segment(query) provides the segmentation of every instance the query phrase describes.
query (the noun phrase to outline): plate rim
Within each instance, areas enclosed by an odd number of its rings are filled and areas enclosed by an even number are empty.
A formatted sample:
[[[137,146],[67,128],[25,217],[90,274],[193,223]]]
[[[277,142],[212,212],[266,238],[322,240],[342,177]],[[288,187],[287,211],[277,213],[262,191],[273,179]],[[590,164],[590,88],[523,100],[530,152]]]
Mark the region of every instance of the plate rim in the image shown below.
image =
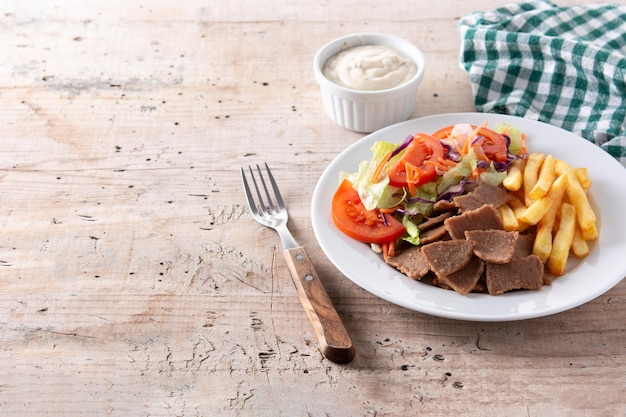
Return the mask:
[[[596,145],[569,131],[537,120],[504,114],[471,112],[457,112],[419,117],[389,126],[364,136],[348,146],[331,161],[320,176],[314,188],[311,207],[311,218],[314,234],[322,250],[334,266],[348,279],[369,293],[392,303],[412,310],[439,317],[472,321],[509,321],[529,319],[556,314],[579,306],[592,300],[605,293],[621,282],[626,274],[626,261],[619,267],[615,266],[617,271],[610,278],[603,281],[603,285],[597,285],[591,293],[579,295],[574,301],[566,303],[547,304],[547,307],[521,312],[519,303],[532,301],[536,294],[549,298],[563,288],[563,280],[557,279],[553,285],[532,293],[533,297],[520,297],[520,293],[528,295],[528,291],[513,292],[497,296],[482,294],[472,294],[465,296],[463,300],[481,298],[518,300],[518,310],[503,314],[479,314],[463,310],[456,310],[412,302],[406,297],[400,297],[396,294],[382,291],[353,276],[353,270],[346,267],[345,263],[337,261],[327,237],[323,233],[323,221],[327,226],[330,215],[330,208],[324,214],[318,209],[324,200],[328,200],[338,185],[338,174],[332,192],[325,189],[331,174],[337,174],[338,166],[356,150],[363,152],[362,148],[379,137],[388,134],[393,137],[384,140],[400,142],[403,136],[392,132],[405,130],[404,135],[415,132],[414,125],[427,125],[431,123],[442,123],[439,127],[444,127],[443,123],[461,123],[466,119],[476,119],[481,118],[489,123],[508,122],[515,126],[516,122],[526,128],[532,126],[531,132],[535,129],[544,129],[551,133],[556,132],[567,140],[574,139],[576,143],[574,150],[589,150],[594,161],[600,159],[603,167],[609,166],[611,170],[616,170],[626,183],[626,169],[616,160]],[[372,252],[370,256],[378,257],[380,265],[386,267],[384,272],[393,279],[412,280],[385,264],[380,257]],[[595,194],[593,187],[589,197],[599,215],[599,229],[601,220],[611,220],[599,214],[608,210],[593,202]],[[596,250],[595,257],[599,256],[600,248],[603,236],[602,232],[598,242],[593,242],[592,252]],[[364,245],[344,236],[343,243],[348,243],[348,247],[355,246],[344,238],[363,246]],[[626,212],[626,195],[618,200]],[[464,297],[449,290],[438,289],[459,297]],[[565,276],[576,276],[575,271],[569,271]],[[529,143],[539,140],[529,138]],[[341,233],[335,229],[335,237]],[[575,260],[579,265],[584,261]],[[428,284],[414,282],[424,286]],[[626,249],[626,243],[621,245]],[[520,129],[524,132],[529,129]]]

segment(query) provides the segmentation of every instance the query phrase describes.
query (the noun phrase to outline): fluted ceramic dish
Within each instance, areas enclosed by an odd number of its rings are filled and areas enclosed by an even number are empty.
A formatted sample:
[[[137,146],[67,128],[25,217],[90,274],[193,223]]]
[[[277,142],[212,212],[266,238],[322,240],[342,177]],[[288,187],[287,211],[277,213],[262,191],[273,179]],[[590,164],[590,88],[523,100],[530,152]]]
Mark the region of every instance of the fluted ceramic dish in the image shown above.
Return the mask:
[[[425,68],[424,56],[420,49],[408,40],[394,35],[375,33],[357,33],[338,38],[329,42],[318,51],[314,58],[314,71],[315,79],[319,84],[324,108],[329,117],[337,124],[349,130],[367,133],[372,132],[393,124],[407,120],[412,114],[416,101],[419,86],[424,76]],[[343,50],[362,45],[383,45],[392,47],[402,52],[416,63],[417,73],[408,81],[395,87],[381,90],[364,91],[347,88],[331,81],[324,76],[323,67],[326,61],[334,55]]]

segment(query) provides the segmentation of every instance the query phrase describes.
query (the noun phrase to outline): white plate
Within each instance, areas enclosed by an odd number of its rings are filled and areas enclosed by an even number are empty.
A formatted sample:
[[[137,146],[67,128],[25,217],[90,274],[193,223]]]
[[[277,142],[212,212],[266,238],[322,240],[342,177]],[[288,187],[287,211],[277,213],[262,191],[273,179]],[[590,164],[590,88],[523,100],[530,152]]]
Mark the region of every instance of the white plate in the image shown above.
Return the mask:
[[[502,321],[528,319],[557,313],[576,307],[601,295],[620,282],[626,274],[626,169],[600,148],[576,135],[548,124],[511,116],[480,113],[460,113],[434,116],[411,120],[388,127],[368,135],[346,149],[333,160],[323,173],[314,191],[312,203],[312,225],[319,244],[332,263],[348,278],[367,291],[394,304],[431,315],[455,319],[479,321]],[[599,239],[592,243],[590,255],[582,260],[571,258],[568,262],[566,273],[555,280],[551,286],[545,286],[539,291],[518,291],[496,296],[485,294],[471,294],[463,296],[453,291],[438,288],[412,280],[385,264],[381,256],[372,252],[369,247],[346,236],[335,227],[331,218],[331,201],[339,182],[340,171],[355,172],[360,161],[371,159],[370,147],[377,141],[402,142],[406,136],[417,132],[432,133],[440,128],[457,123],[483,124],[486,120],[491,127],[502,121],[514,125],[526,134],[528,151],[550,154],[569,163],[575,167],[586,167],[593,182],[590,192],[590,200],[598,218]]]

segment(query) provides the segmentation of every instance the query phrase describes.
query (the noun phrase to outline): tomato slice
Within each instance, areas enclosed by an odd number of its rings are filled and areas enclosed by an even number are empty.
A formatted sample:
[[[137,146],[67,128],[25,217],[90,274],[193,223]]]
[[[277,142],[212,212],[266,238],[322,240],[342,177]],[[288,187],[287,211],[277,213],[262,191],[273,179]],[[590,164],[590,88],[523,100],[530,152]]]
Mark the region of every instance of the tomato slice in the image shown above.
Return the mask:
[[[435,165],[426,162],[431,161],[438,163],[439,158],[443,156],[444,152],[443,147],[438,139],[426,134],[418,133],[406,149],[402,157],[389,169],[389,181],[390,185],[398,187],[407,187],[409,183],[407,172],[407,165],[418,173],[417,178],[411,183],[414,187],[431,181],[435,179],[437,175]]]
[[[399,238],[405,233],[405,227],[394,216],[386,216],[386,223],[379,210],[367,210],[363,204],[357,192],[349,181],[344,179],[333,196],[332,205],[332,217],[335,224],[344,234],[356,240],[367,243],[383,244]]]
[[[450,135],[455,126],[456,125],[451,125],[440,129],[434,133],[433,134],[432,136],[437,139],[441,140],[443,139],[447,139]],[[475,128],[475,125],[471,127]]]
[[[507,162],[507,144],[504,136],[487,128],[481,127],[478,133],[478,135],[483,137],[480,144],[485,154],[490,160],[498,162]]]
[[[480,127],[477,132],[479,143],[484,153],[491,161],[502,162],[506,162],[507,158],[507,146],[505,138],[500,134],[492,130],[485,127]],[[433,137],[440,140],[448,138],[454,127],[453,125],[441,129],[434,133]],[[472,126],[473,130],[477,128],[476,126]]]

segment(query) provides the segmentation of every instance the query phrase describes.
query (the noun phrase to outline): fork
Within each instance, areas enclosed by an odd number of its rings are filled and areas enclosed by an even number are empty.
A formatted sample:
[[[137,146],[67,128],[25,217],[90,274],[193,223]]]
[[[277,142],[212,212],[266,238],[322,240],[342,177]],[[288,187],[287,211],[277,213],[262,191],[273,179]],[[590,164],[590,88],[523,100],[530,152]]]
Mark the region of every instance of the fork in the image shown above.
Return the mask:
[[[339,316],[325,290],[304,247],[300,246],[293,237],[287,227],[288,213],[275,180],[267,164],[264,165],[273,193],[273,199],[260,166],[256,164],[256,173],[250,165],[248,168],[254,192],[249,184],[244,167],[240,168],[246,199],[251,213],[255,220],[264,226],[272,228],[278,232],[283,248],[283,253],[288,269],[296,287],[299,298],[313,326],[321,348],[322,354],[329,360],[336,363],[348,363],[355,357],[355,351],[352,342]]]

